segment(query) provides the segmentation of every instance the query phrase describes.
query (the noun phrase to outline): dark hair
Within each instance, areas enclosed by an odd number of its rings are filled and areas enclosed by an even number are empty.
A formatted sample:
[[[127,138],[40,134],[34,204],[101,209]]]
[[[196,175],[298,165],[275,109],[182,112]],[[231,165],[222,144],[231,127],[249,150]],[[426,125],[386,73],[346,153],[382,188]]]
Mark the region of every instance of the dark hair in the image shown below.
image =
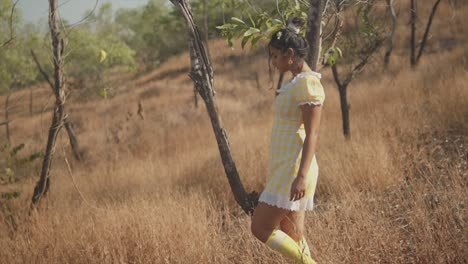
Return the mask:
[[[274,33],[270,39],[269,46],[273,47],[282,51],[282,52],[286,52],[290,48],[294,50],[296,57],[302,58],[306,57],[309,49],[309,45],[307,41],[303,36],[298,33],[296,33],[295,29],[290,26],[279,30]],[[304,19],[295,17],[288,23],[299,30],[305,23]]]

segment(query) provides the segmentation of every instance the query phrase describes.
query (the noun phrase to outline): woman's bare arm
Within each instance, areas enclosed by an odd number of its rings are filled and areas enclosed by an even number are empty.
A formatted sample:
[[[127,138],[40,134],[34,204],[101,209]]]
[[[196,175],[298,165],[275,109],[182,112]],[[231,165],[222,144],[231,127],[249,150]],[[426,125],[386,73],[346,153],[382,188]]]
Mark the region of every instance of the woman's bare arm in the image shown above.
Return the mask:
[[[290,200],[295,201],[300,199],[305,196],[305,191],[308,183],[306,181],[306,176],[310,167],[312,160],[314,156],[319,132],[320,120],[321,116],[322,106],[308,105],[300,106],[302,114],[306,136],[304,141],[300,166],[297,176],[293,182],[291,187]]]
[[[298,175],[300,177],[305,177],[307,174],[314,156],[316,147],[319,130],[322,108],[322,106],[310,105],[305,105],[300,106],[301,109],[304,125],[305,132],[306,136],[303,145],[302,156],[299,170]]]

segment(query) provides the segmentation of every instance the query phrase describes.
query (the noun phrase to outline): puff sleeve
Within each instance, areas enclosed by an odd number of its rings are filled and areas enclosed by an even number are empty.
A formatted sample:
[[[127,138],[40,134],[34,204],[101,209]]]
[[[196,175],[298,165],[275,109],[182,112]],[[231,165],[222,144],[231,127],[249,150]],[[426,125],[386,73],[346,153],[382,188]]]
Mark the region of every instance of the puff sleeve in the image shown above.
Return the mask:
[[[324,90],[320,82],[319,78],[313,75],[305,75],[300,78],[297,81],[295,86],[294,97],[296,105],[299,106],[307,104],[312,105],[322,105],[325,99],[325,95]]]

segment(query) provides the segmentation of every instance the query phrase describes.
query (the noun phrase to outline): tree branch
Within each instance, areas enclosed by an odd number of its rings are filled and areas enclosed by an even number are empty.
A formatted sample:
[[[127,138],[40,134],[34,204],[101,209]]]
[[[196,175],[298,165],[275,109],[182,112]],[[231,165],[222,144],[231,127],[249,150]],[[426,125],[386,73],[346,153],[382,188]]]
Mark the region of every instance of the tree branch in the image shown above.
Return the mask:
[[[30,52],[36,65],[44,79],[45,79],[50,86],[52,90],[54,90],[54,86],[45,70],[44,70],[37,57],[34,51],[34,50],[31,49]]]
[[[392,53],[395,41],[395,35],[397,23],[397,19],[395,11],[393,5],[394,0],[387,0],[387,4],[388,12],[389,12],[392,19],[392,27],[390,35],[388,40],[388,44],[387,49],[384,56],[384,64],[386,67],[389,63],[391,54]]]
[[[364,67],[372,56],[382,44],[382,40],[377,40],[372,46],[366,53],[366,54],[359,64],[356,65],[353,69],[348,75],[346,79],[341,83],[345,86],[346,86],[353,80],[356,75],[362,71]]]
[[[423,37],[420,48],[419,47],[418,55],[417,55],[415,63],[417,64],[423,52],[428,36],[432,22],[439,4],[440,4],[441,0],[437,0],[434,5],[431,12]]]
[[[410,57],[410,61],[412,66],[415,66],[416,62],[415,55],[415,49],[416,43],[415,45],[416,31],[416,26],[417,12],[416,8],[417,8],[416,4],[416,0],[411,0],[411,14],[410,21],[411,29],[410,48],[411,53]]]
[[[339,74],[338,72],[336,63],[334,64],[333,64],[331,68],[332,68],[332,70],[333,76],[335,81],[338,86],[339,88],[340,86],[341,88],[342,84],[339,78]]]
[[[9,38],[0,45],[0,48],[2,48],[8,45],[14,40],[15,36],[14,37],[13,20],[14,12],[17,4],[19,1],[20,0],[16,0],[13,4],[11,10],[9,21],[9,28],[10,34]]]

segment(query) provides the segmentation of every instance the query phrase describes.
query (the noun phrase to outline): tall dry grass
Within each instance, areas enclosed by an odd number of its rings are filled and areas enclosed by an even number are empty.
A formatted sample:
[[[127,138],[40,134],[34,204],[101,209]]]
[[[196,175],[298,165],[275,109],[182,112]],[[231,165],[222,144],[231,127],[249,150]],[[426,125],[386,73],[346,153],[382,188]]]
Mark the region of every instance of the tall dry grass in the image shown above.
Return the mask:
[[[28,215],[29,202],[37,175],[34,171],[18,176],[19,182],[0,189],[21,191],[20,198],[0,201],[0,263],[288,263],[285,259],[263,246],[249,232],[250,219],[235,204],[225,177],[209,121],[203,106],[194,108],[192,98],[192,85],[182,70],[188,62],[188,55],[183,53],[148,75],[117,80],[114,84],[118,94],[112,99],[68,104],[86,160],[82,163],[72,162],[73,178],[68,173],[63,156],[72,157],[63,130],[57,146],[52,173],[52,187],[39,213]],[[430,51],[442,42],[435,33],[431,45],[417,69],[409,69],[408,51],[402,48],[407,36],[399,36],[401,46],[394,54],[390,68],[384,71],[379,56],[350,87],[352,141],[346,142],[342,135],[338,95],[328,69],[323,70],[327,96],[317,154],[320,172],[316,195],[316,209],[306,216],[306,233],[315,259],[320,263],[468,263],[467,206],[467,172],[468,90],[467,51],[463,34],[455,39],[458,43],[452,50]],[[260,191],[265,179],[272,114],[273,93],[264,56],[236,50],[228,52],[222,40],[211,43],[216,78],[215,83],[221,114],[227,128],[236,161],[243,181],[248,188]],[[35,89],[35,114],[31,117],[25,113],[17,114],[12,125],[13,144],[26,142],[26,152],[41,150],[45,143],[51,113],[41,111],[51,101],[45,86]],[[459,27],[464,9],[458,11],[455,22],[449,19],[435,21],[434,32],[446,32],[445,27]],[[136,114],[139,100],[144,107],[144,120]],[[254,72],[260,75],[260,88],[256,83]],[[444,16],[453,10],[442,10]]]

